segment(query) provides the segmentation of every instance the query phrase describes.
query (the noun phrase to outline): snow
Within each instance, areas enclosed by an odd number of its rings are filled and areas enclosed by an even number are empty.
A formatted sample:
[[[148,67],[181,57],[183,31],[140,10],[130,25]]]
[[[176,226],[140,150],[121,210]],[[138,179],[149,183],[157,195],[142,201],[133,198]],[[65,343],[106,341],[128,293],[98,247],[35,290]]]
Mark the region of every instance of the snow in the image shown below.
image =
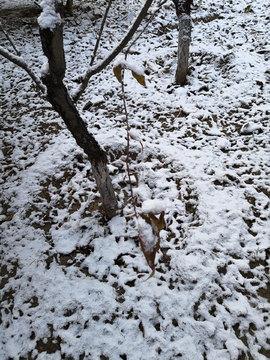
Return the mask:
[[[257,124],[251,121],[251,122],[244,124],[241,129],[241,133],[245,135],[249,135],[253,133],[258,133],[259,129],[260,131],[261,129],[260,125]]]
[[[61,18],[59,13],[56,13],[55,8],[55,0],[43,0],[40,4],[43,10],[38,18],[38,23],[41,28],[45,29],[49,28],[52,31],[57,25],[61,24]]]
[[[153,230],[151,226],[143,219],[140,216],[137,220],[137,227],[144,245],[146,253],[147,252],[151,252],[151,251],[155,246],[158,240],[156,236],[153,234]]]
[[[148,199],[144,201],[141,206],[142,212],[147,214],[147,213],[151,212],[154,214],[160,214],[161,212],[166,210],[166,205],[164,200],[152,199]]]
[[[132,130],[129,130],[129,135],[132,139],[140,142],[141,141],[141,137],[139,132],[134,129],[130,129]]]
[[[193,23],[190,53],[190,69],[186,86],[180,87],[173,84],[177,57],[177,20],[173,3],[166,3],[127,57],[128,64],[145,71],[147,88],[143,87],[126,70],[125,85],[131,138],[130,147],[132,182],[138,213],[165,212],[166,227],[160,231],[160,250],[156,256],[156,271],[153,277],[145,281],[151,272],[139,246],[138,225],[151,247],[156,242],[152,229],[141,217],[137,223],[131,201],[126,171],[126,128],[120,86],[113,74],[113,64],[92,78],[86,91],[78,103],[78,108],[90,131],[107,151],[110,173],[121,210],[113,219],[107,220],[100,211],[100,199],[88,160],[57,115],[23,70],[0,57],[1,88],[0,171],[0,260],[1,286],[0,359],[57,359],[198,360],[239,360],[245,358],[263,360],[270,358],[269,277],[270,201],[269,158],[270,70],[267,52],[270,27],[268,2],[236,0],[220,4],[205,0],[191,15]],[[75,1],[74,19],[64,21],[64,43],[66,51],[67,75],[65,82],[71,92],[77,85],[74,80],[87,69],[101,21],[87,1]],[[27,17],[19,24],[22,3],[27,9],[29,1],[1,0],[0,16],[25,60],[36,74],[47,71],[36,26]],[[115,47],[141,3],[132,1],[127,9],[122,2],[113,2],[94,67]],[[53,28],[60,20],[50,9],[51,1],[43,1],[42,26]],[[1,46],[13,51],[2,33]],[[96,1],[96,8],[104,9],[103,1]]]
[[[136,62],[129,59],[130,58],[126,59],[124,55],[120,56],[114,61],[113,66],[115,68],[121,65],[122,68],[128,69],[132,71],[136,74],[142,76],[140,75],[144,75],[144,70],[142,67],[138,66]]]
[[[46,76],[48,74],[49,70],[49,64],[47,60],[41,67],[40,72],[40,76],[41,78]]]

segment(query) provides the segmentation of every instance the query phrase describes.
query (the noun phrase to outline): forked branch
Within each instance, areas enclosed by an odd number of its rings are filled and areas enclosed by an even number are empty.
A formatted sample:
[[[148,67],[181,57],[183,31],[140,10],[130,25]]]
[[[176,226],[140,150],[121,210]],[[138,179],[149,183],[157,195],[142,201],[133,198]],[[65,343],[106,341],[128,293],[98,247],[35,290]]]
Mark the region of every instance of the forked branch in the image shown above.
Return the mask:
[[[82,77],[81,79],[81,83],[77,89],[73,92],[72,97],[75,102],[80,98],[86,88],[91,77],[96,74],[103,70],[107,65],[109,65],[112,60],[114,60],[117,55],[121,52],[131,39],[137,30],[140,25],[142,21],[145,17],[149,8],[154,0],[146,0],[141,10],[127,32],[124,36],[122,40],[111,52],[104,60],[95,66],[92,67],[90,66]]]

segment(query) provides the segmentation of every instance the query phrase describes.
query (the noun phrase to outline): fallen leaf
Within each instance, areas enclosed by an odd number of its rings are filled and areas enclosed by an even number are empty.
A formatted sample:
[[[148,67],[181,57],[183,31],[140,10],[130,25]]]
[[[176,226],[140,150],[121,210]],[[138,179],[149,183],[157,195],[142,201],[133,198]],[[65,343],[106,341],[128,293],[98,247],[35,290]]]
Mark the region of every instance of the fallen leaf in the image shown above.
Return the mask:
[[[5,218],[1,220],[0,219],[1,224],[3,222],[12,220],[12,219],[15,214],[16,213],[12,213],[10,214]]]

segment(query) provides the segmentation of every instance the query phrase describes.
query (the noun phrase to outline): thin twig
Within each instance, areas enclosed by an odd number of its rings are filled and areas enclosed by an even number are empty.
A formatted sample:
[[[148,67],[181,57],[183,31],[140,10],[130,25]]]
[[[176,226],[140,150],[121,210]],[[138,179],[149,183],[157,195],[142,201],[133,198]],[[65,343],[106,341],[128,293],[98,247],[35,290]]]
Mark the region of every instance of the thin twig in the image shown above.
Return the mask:
[[[101,37],[105,23],[106,20],[108,15],[109,10],[113,1],[114,0],[109,0],[109,2],[106,9],[105,13],[103,17],[102,23],[100,29],[97,39],[96,43],[91,60],[90,65],[91,66],[93,65],[95,57],[97,52]]]
[[[42,9],[42,7],[36,2],[38,1],[34,1],[34,4],[40,8],[38,9]]]
[[[121,75],[121,81],[122,93],[123,103],[125,115],[127,132],[127,151],[126,164],[129,182],[131,197],[135,215],[138,220],[138,215],[135,203],[132,185],[131,181],[131,177],[129,159],[130,138],[129,133],[129,128],[128,113],[126,103],[125,93],[124,84],[124,74],[125,70],[123,67]]]
[[[134,39],[125,52],[126,54],[129,53],[131,47],[133,46],[143,33],[154,17],[161,8],[167,1],[168,0],[164,0],[159,4],[157,5],[157,9],[153,12],[147,21],[145,25],[141,31],[139,32],[138,36]]]
[[[18,56],[21,56],[21,53],[20,52],[16,47],[11,38],[4,28],[1,22],[0,23],[0,29],[4,34],[8,40]]]
[[[104,69],[108,65],[109,65],[112,60],[114,60],[117,55],[121,52],[131,39],[134,34],[137,30],[142,21],[145,17],[149,8],[154,0],[145,0],[145,2],[141,9],[141,10],[128,30],[120,42],[109,54],[105,59],[98,64],[92,67],[90,65],[84,75],[80,79],[80,84],[76,90],[72,93],[72,98],[76,103],[86,88],[89,81],[92,76],[98,73]]]

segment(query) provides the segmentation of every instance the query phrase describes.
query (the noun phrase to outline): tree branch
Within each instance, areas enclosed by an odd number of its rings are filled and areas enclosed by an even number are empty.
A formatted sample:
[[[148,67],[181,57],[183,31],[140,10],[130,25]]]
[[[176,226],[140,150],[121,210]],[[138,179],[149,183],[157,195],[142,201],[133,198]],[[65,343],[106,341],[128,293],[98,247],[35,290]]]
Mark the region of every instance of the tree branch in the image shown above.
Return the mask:
[[[131,48],[137,41],[143,33],[147,27],[153,19],[154,17],[161,8],[167,1],[168,0],[163,0],[165,1],[161,1],[157,6],[157,9],[153,12],[143,28],[136,37],[131,43],[127,49],[126,51],[126,55],[130,50]]]
[[[39,77],[31,70],[23,59],[22,57],[15,55],[11,53],[5,49],[1,46],[0,47],[0,54],[8,60],[25,70],[32,79],[36,84],[40,90],[44,93],[46,93],[46,88],[42,83]]]
[[[0,29],[4,34],[8,40],[18,56],[21,56],[21,54],[17,49],[11,38],[7,32],[5,30],[2,24],[1,23],[0,21]]]
[[[86,88],[91,77],[92,76],[101,71],[122,51],[137,30],[142,21],[146,15],[149,8],[154,0],[146,0],[140,12],[137,16],[133,23],[130,27],[126,34],[121,41],[102,62],[93,67],[90,66],[82,77],[81,83],[78,88],[73,91],[72,98],[76,103]]]
[[[109,10],[111,6],[113,0],[109,0],[109,2],[106,9],[105,13],[103,17],[101,26],[97,39],[96,43],[91,60],[90,65],[91,66],[93,65],[94,61],[97,51],[101,37],[105,23],[106,20],[108,15]]]

